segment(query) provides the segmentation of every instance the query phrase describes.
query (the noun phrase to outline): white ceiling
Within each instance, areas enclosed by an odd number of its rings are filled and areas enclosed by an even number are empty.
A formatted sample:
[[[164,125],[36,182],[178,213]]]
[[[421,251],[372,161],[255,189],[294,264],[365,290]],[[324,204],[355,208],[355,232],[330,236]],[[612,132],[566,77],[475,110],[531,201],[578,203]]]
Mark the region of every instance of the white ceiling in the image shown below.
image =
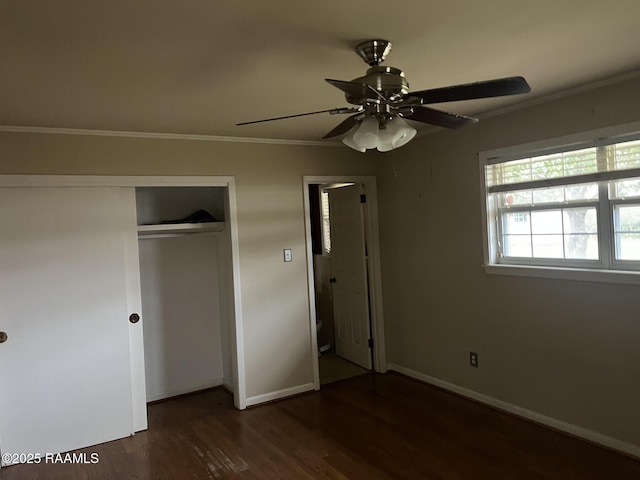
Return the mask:
[[[302,140],[318,140],[345,117],[326,114],[248,126],[234,126],[238,122],[347,106],[342,93],[322,80],[328,78],[351,80],[364,74],[367,66],[352,50],[361,41],[378,37],[392,41],[393,49],[384,64],[403,69],[413,91],[516,75],[525,76],[532,88],[532,94],[504,98],[440,104],[437,108],[480,117],[497,109],[527,102],[579,86],[633,73],[640,68],[640,0],[587,1],[581,0],[448,0],[361,1],[349,0],[223,0],[3,0],[0,5],[0,125],[69,128]]]

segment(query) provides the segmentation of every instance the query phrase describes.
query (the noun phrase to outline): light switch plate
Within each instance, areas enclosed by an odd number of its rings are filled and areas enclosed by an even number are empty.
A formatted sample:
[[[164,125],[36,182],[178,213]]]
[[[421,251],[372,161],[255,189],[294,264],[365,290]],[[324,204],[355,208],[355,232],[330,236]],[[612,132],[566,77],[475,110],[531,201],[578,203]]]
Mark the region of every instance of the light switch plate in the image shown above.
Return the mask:
[[[479,364],[478,363],[478,353],[474,352],[469,352],[470,354],[469,361],[470,359],[470,366],[476,368],[478,368]]]
[[[285,262],[292,262],[292,249],[288,248],[287,248],[283,250],[284,263]]]

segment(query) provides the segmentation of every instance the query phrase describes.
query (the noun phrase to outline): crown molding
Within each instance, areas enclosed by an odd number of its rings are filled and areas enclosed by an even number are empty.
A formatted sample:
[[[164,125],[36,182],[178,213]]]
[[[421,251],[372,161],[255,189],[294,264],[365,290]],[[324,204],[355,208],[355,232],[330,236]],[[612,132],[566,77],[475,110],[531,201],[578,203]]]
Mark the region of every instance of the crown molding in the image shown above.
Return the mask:
[[[285,145],[310,146],[333,147],[345,147],[341,142],[329,142],[285,139],[272,139],[245,137],[239,137],[208,135],[165,133],[128,131],[83,129],[27,126],[0,125],[0,132],[49,134],[64,135],[105,136],[110,137],[143,138],[177,140],[205,141],[222,142]]]

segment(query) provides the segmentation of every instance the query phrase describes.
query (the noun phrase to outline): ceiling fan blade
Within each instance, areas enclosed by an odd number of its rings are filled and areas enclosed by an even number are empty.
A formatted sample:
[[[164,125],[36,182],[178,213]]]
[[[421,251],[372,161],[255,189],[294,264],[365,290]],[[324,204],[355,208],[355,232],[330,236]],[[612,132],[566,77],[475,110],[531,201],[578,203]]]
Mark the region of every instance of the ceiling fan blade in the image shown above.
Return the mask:
[[[361,83],[329,79],[324,80],[352,97],[360,99],[365,98],[371,98],[371,93],[385,102],[386,98],[381,93],[371,86],[367,84]]]
[[[359,113],[349,117],[339,124],[333,129],[322,138],[324,139],[334,137],[343,134],[347,132],[354,127],[360,114]]]
[[[414,92],[410,92],[407,96],[416,96],[423,99],[423,103],[428,104],[484,98],[503,96],[526,93],[530,92],[531,88],[523,77],[517,76],[512,77],[446,87]]]
[[[414,112],[412,115],[406,116],[404,118],[424,123],[452,129],[457,129],[477,122],[478,119],[455,114],[434,109],[422,106],[413,107]]]
[[[324,110],[305,113],[285,116],[271,118],[245,122],[237,123],[236,126],[252,124],[272,121],[305,116],[318,114],[322,113],[339,114],[352,113],[360,110],[357,108],[341,107],[337,108]]]

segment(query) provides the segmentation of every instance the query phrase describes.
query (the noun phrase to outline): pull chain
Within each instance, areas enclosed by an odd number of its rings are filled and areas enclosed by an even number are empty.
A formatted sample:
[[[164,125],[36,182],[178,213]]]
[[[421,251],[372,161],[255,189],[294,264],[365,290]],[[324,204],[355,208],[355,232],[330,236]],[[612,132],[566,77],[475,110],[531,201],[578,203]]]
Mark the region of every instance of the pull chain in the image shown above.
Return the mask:
[[[392,173],[393,177],[397,177],[396,164],[396,156],[395,152],[396,148],[392,149]]]

